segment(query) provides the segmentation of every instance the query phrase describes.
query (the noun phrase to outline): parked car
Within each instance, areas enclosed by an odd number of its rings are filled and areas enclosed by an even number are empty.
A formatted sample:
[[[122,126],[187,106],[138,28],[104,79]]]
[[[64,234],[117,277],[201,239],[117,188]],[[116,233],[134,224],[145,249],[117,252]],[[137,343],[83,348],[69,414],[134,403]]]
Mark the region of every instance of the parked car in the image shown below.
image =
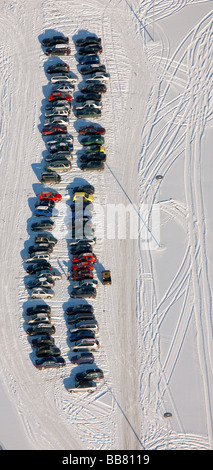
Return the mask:
[[[105,167],[103,162],[95,160],[96,161],[91,161],[85,162],[80,165],[80,169],[83,171],[87,171],[94,170],[100,171],[104,170]]]
[[[83,279],[85,280],[76,281],[76,284],[73,285],[74,288],[77,287],[90,286],[97,287],[98,283],[98,281],[94,279]]]
[[[94,35],[90,35],[92,36],[85,36],[87,37],[77,39],[75,44],[76,44],[77,47],[80,47],[85,46],[89,44],[101,44],[101,38],[98,37]]]
[[[102,369],[98,368],[90,368],[92,369],[87,369],[83,371],[76,374],[75,376],[75,380],[78,382],[82,381],[83,380],[99,380],[104,378],[104,374]]]
[[[110,77],[110,74],[108,73],[106,73],[106,71],[102,69],[103,70],[98,70],[97,68],[97,70],[91,73],[89,77],[85,79],[85,82],[89,84],[90,83],[94,83],[96,81],[104,83],[109,81]]]
[[[99,341],[97,339],[93,340],[86,338],[76,341],[72,341],[70,344],[70,349],[75,352],[78,352],[84,350],[91,351],[89,352],[97,351],[100,347]]]
[[[47,279],[51,279],[55,281],[56,280],[60,280],[62,279],[62,275],[54,270],[50,270],[50,271],[43,269],[45,270],[40,270],[40,271],[35,273],[36,277],[39,279],[43,279],[45,277]]]
[[[77,322],[87,320],[87,321],[91,321],[95,320],[95,315],[88,312],[83,312],[85,313],[79,313],[75,315],[68,315],[67,322],[67,323],[72,325]]]
[[[83,154],[79,157],[79,161],[85,163],[83,162],[87,163],[91,161],[95,161],[104,162],[106,161],[106,154],[102,152],[100,152],[95,153],[87,153]]]
[[[91,135],[91,134],[95,135],[99,134],[104,135],[105,133],[105,128],[101,127],[103,126],[99,126],[91,124],[89,125],[88,125],[80,127],[78,131],[80,135]]]
[[[55,154],[62,151],[62,152],[66,152],[66,153],[71,155],[71,153],[73,150],[73,144],[71,144],[65,141],[60,141],[62,142],[56,142],[58,143],[48,145],[48,149],[51,154]]]
[[[60,117],[64,117],[68,118],[70,113],[70,108],[63,106],[65,107],[56,107],[52,106],[51,109],[46,110],[45,113],[45,117],[48,118]]]
[[[38,287],[31,289],[31,297],[34,298],[46,299],[50,299],[54,297],[54,292],[50,289],[49,289]]]
[[[78,263],[84,261],[86,261],[94,263],[97,261],[97,258],[95,254],[93,253],[87,253],[87,252],[82,254],[76,255],[75,254],[72,258],[72,263]]]
[[[62,73],[58,74],[52,74],[50,78],[50,82],[52,83],[61,82],[68,82],[74,84],[76,84],[78,82],[78,78],[68,73]]]
[[[46,136],[47,135],[58,134],[63,133],[63,134],[67,133],[67,126],[62,125],[58,124],[53,124],[49,126],[44,126],[42,130],[42,135]]]
[[[95,288],[91,286],[83,286],[85,287],[73,288],[71,294],[69,295],[73,298],[96,298],[97,293]]]
[[[51,356],[50,357],[46,357],[37,359],[35,361],[35,365],[38,369],[51,368],[57,368],[62,367],[66,365],[64,358],[60,357],[61,356],[57,357]]]
[[[54,85],[53,91],[56,91],[70,94],[71,93],[75,90],[75,85],[72,83],[67,83],[67,81],[62,81],[64,82],[58,81],[60,82],[56,82],[55,87]]]
[[[103,145],[104,143],[104,137],[103,135],[95,134],[90,134],[88,135],[83,137],[80,142],[82,146],[89,145],[94,145],[92,144],[99,145]]]
[[[52,289],[54,287],[55,283],[53,279],[45,279],[41,280],[39,278],[32,280],[27,283],[27,287],[30,289],[33,289],[35,287],[39,287],[43,288],[43,287],[47,289]]]
[[[57,44],[69,44],[69,38],[65,36],[61,35],[55,35],[53,36],[48,38],[44,38],[41,42],[43,46],[47,47],[56,45]]]
[[[76,382],[74,386],[70,385],[66,387],[68,392],[85,392],[89,393],[94,392],[97,388],[97,386],[95,382],[87,380],[83,380],[85,381],[77,382]]]
[[[81,339],[86,338],[95,339],[95,334],[92,330],[88,329],[84,329],[86,330],[79,330],[71,333],[70,337],[70,341],[78,341],[76,340]]]
[[[51,65],[47,67],[46,71],[50,74],[54,73],[58,73],[69,72],[70,68],[68,64],[64,62],[58,62],[56,63]]]
[[[98,101],[89,100],[84,103],[77,103],[74,108],[76,112],[77,111],[87,109],[88,107],[92,109],[102,109],[102,103]]]
[[[67,161],[71,161],[73,158],[73,156],[71,152],[69,151],[62,151],[58,150],[57,152],[46,155],[45,160],[45,161],[49,162],[60,161],[58,160]]]
[[[94,200],[94,198],[92,194],[87,193],[84,191],[78,191],[74,193],[73,198],[73,202],[79,200],[80,197],[81,201],[83,199],[87,201],[88,202],[92,203]]]
[[[78,119],[85,118],[89,118],[96,117],[96,118],[101,116],[101,110],[97,108],[95,108],[91,106],[87,106],[83,109],[80,109],[75,112],[76,119],[77,117]]]
[[[61,179],[61,177],[57,172],[51,171],[53,172],[46,172],[42,173],[41,178],[41,183],[44,184],[48,183],[49,184],[56,184],[60,183]]]
[[[50,253],[46,252],[47,251],[43,252],[42,251],[34,253],[33,253],[28,256],[30,257],[27,257],[23,260],[27,263],[28,263],[39,260],[45,261],[49,261],[50,259]]]
[[[94,53],[102,53],[102,48],[101,44],[88,44],[83,47],[80,47],[78,51],[78,52],[80,55],[84,55]]]
[[[94,245],[96,244],[96,239],[95,237],[91,238],[86,237],[82,238],[78,239],[79,238],[69,240],[68,245],[69,243],[69,246],[74,247],[81,246],[79,245],[86,243],[84,242],[88,243],[93,246]],[[90,203],[89,208],[91,205]]]
[[[39,199],[42,200],[46,199],[49,200],[51,199],[52,201],[57,202],[61,201],[62,197],[62,195],[56,191],[54,190],[50,190],[52,191],[42,191],[39,196]],[[52,234],[51,237],[52,239]]]
[[[76,247],[77,248],[72,248],[70,249],[70,253],[73,255],[82,254],[86,252],[86,251],[92,253],[93,251],[93,249],[91,245],[86,243],[81,245]]]
[[[34,245],[30,245],[28,248],[28,253],[33,253],[37,251],[49,251],[51,253],[53,251],[53,247],[47,242],[42,242],[40,243],[35,243]]]
[[[34,215],[37,217],[41,217],[43,216],[48,217],[52,217],[53,215],[52,208],[51,208],[47,206],[39,206],[39,208],[38,206],[34,212]]]
[[[88,270],[89,269],[84,269],[77,271],[73,271],[71,277],[72,280],[81,281],[79,280],[88,279],[93,279],[93,272]]]
[[[57,96],[56,99],[55,99],[48,101],[46,105],[45,106],[45,111],[56,109],[58,110],[62,109],[66,109],[70,115],[72,102],[68,100],[62,98],[57,99]],[[62,91],[56,91],[55,89],[54,93],[62,93]],[[50,141],[51,139],[51,137],[49,137]],[[54,138],[56,138],[55,135]],[[66,92],[65,94],[67,94]],[[48,141],[48,137],[47,140]],[[68,94],[69,96],[69,93]],[[61,135],[60,136],[61,138]]]
[[[67,133],[63,135],[60,135],[60,134],[47,137],[46,142],[47,146],[56,144],[57,143],[62,142],[72,144],[74,140],[72,135],[71,135]]]
[[[90,352],[82,352],[78,353],[71,358],[71,363],[74,364],[81,365],[79,364],[92,363],[94,362],[94,355]]]
[[[49,231],[53,230],[54,222],[51,220],[41,220],[41,221],[34,223],[31,224],[31,229],[32,231],[49,230]]]
[[[26,330],[27,334],[31,336],[35,336],[44,334],[48,334],[51,335],[55,333],[55,326],[51,324],[45,324],[39,323],[41,324],[31,326]]]
[[[26,321],[27,324],[31,324],[46,323],[51,323],[51,316],[49,314],[43,313],[39,313],[28,317]]]
[[[50,102],[60,101],[61,100],[66,101],[70,103],[72,102],[72,95],[68,94],[70,93],[65,93],[58,91],[54,91],[49,95],[48,100]]]
[[[35,243],[39,244],[40,243],[47,243],[51,246],[53,247],[57,244],[57,240],[52,234],[44,233],[42,234],[40,234],[36,235],[35,239]]]
[[[45,304],[37,304],[35,305],[27,308],[25,313],[29,316],[32,316],[39,313],[45,313],[50,315],[51,313],[51,307],[49,305]]]
[[[54,345],[44,345],[40,346],[37,346],[36,349],[36,356],[39,357],[47,357],[52,356],[57,357],[61,355],[61,352],[59,348]]]
[[[66,314],[69,315],[75,315],[77,313],[82,312],[86,312],[93,313],[94,311],[94,307],[92,305],[88,304],[76,304],[78,305],[73,305],[66,308]]]
[[[77,192],[85,192],[89,194],[92,194],[93,195],[95,191],[95,187],[93,185],[89,184],[83,184],[76,186],[72,188],[72,190],[74,194]]]
[[[80,73],[83,75],[93,74],[95,71],[100,72],[106,72],[106,68],[104,64],[90,64],[88,65],[83,65],[80,69]]]
[[[59,160],[53,161],[45,165],[45,170],[48,171],[66,172],[71,170],[71,162],[66,159],[67,160],[63,159]]]
[[[67,127],[69,123],[69,118],[66,116],[55,116],[48,117],[44,119],[43,126],[46,127],[46,126],[48,127],[54,125],[62,125]]]
[[[98,55],[96,54],[88,54],[84,56],[81,56],[77,59],[80,65],[84,65],[95,64],[100,63],[100,59]]]
[[[66,56],[70,55],[71,51],[70,47],[67,46],[62,44],[60,44],[50,47],[48,47],[45,51],[45,55],[50,56],[62,56],[66,55]]]
[[[31,344],[34,347],[38,347],[44,345],[54,345],[55,343],[55,339],[48,334],[42,334],[42,335],[35,337],[37,338],[32,339]]]
[[[88,93],[92,92],[101,93],[105,93],[107,90],[107,88],[105,84],[100,82],[96,82],[94,83],[86,84],[82,86],[80,91],[83,93]]]
[[[35,273],[44,269],[47,270],[52,270],[51,264],[47,261],[42,259],[43,260],[40,259],[36,260],[35,260],[30,264],[26,267],[26,272],[29,274],[35,274]]]
[[[98,322],[96,320],[84,319],[85,320],[80,320],[76,322],[73,322],[70,327],[70,332],[72,332],[79,329],[90,329],[95,332],[98,332],[99,328],[98,326]]]
[[[102,97],[103,96],[99,93],[93,92],[89,92],[91,93],[80,93],[80,94],[76,96],[75,101],[78,103],[85,102],[89,100],[93,100],[97,102],[101,101]]]

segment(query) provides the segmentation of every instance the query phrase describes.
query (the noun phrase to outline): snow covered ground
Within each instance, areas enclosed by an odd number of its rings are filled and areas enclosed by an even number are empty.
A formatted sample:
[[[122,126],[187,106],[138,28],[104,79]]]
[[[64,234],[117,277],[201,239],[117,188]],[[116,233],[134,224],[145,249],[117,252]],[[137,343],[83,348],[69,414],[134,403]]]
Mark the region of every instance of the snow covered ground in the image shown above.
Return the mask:
[[[0,140],[1,198],[1,272],[0,395],[1,407],[0,444],[7,449],[89,449],[93,450],[186,449],[208,450],[213,448],[212,393],[212,292],[213,274],[211,237],[213,222],[211,207],[212,181],[212,2],[203,0],[90,0],[86,2],[79,0],[1,0],[0,97],[1,136]],[[25,308],[33,303],[25,286],[26,278],[23,261],[33,237],[30,227],[35,199],[41,188],[39,177],[44,165],[45,145],[41,132],[45,104],[51,87],[44,69],[51,60],[45,56],[41,46],[41,39],[58,31],[70,37],[72,52],[67,60],[72,71],[82,80],[77,67],[75,39],[91,32],[102,38],[103,50],[101,58],[111,76],[103,103],[102,117],[99,121],[106,129],[107,162],[103,174],[88,173],[85,179],[77,164],[80,147],[77,136],[78,122],[72,113],[69,129],[74,138],[74,157],[72,171],[63,175],[61,184],[56,187],[63,196],[55,231],[58,241],[51,259],[52,265],[60,270],[63,279],[56,282],[55,297],[51,302],[53,322],[56,328],[55,341],[66,361],[66,366],[60,370],[38,371],[34,366],[35,357],[26,333]],[[92,302],[99,325],[100,352],[95,355],[96,363],[104,372],[104,379],[93,394],[72,395],[67,392],[66,385],[80,368],[70,364],[69,333],[64,310],[71,302],[67,271],[70,264],[70,257],[63,231],[67,193],[74,184],[85,180],[95,185],[94,221],[98,239],[94,250],[98,258],[96,277],[100,280],[102,269],[111,269],[113,285],[105,287],[99,282],[97,299]],[[138,222],[132,233],[128,224],[131,217]],[[172,417],[165,419],[164,412],[170,412]],[[113,208],[120,211],[114,218]],[[147,237],[152,245],[148,250]]]

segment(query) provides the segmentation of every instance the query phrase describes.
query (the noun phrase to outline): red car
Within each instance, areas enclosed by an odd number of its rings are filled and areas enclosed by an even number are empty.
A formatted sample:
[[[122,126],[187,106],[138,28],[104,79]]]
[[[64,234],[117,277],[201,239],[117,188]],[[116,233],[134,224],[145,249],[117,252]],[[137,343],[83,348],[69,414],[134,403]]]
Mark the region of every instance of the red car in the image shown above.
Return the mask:
[[[95,263],[97,261],[97,257],[93,254],[89,253],[84,253],[86,254],[82,254],[78,256],[78,255],[73,256],[72,258],[72,262],[74,263],[83,262],[81,261],[85,262],[86,261]]]
[[[45,126],[42,130],[42,135],[60,134],[62,133],[65,134],[68,132],[67,129],[67,127],[62,125],[53,125],[51,126]]]
[[[82,135],[93,134],[99,134],[104,135],[105,133],[105,128],[104,128],[100,126],[90,125],[86,125],[88,126],[80,127],[78,132]]]
[[[73,272],[71,278],[72,276],[72,280],[76,280],[78,281],[88,279],[93,279],[93,275],[92,271],[90,271],[86,269],[78,271],[75,271]]]
[[[62,100],[66,100],[70,102],[72,101],[72,96],[69,94],[62,92],[58,92],[56,91],[51,93],[48,99],[50,101]]]
[[[58,193],[53,191],[44,191],[46,192],[41,192],[40,195],[39,199],[41,200],[48,199],[46,200],[51,200],[55,202],[61,201],[62,197],[61,194]]]
[[[95,267],[88,262],[86,261],[84,262],[82,262],[77,264],[77,263],[73,265],[72,265],[71,269],[73,270],[71,271],[79,271],[85,268],[90,271],[92,271],[94,268]]]

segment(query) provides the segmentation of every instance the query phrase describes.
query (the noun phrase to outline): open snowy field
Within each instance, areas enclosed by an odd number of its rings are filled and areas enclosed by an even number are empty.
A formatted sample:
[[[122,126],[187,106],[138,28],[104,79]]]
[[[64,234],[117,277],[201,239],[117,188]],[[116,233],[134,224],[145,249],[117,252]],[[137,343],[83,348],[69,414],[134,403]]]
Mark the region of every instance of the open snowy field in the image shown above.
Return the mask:
[[[0,103],[1,239],[0,243],[1,269],[0,298],[1,302],[0,333],[0,443],[5,449],[42,450],[184,450],[213,450],[213,325],[212,294],[213,284],[212,241],[213,219],[211,204],[213,192],[212,133],[213,120],[212,69],[213,46],[212,39],[212,0],[94,0],[1,0],[0,30]],[[72,97],[76,97],[82,82],[77,60],[76,38],[92,33],[101,38],[103,47],[101,59],[110,75],[107,91],[102,98],[103,107],[101,119],[93,120],[105,127],[106,166],[104,171],[83,173],[77,164],[81,148],[78,138],[79,120],[71,113],[69,131],[74,138],[72,171],[63,174],[61,183],[55,188],[63,195],[53,233],[59,240],[51,256],[51,264],[60,271],[62,278],[54,287],[55,297],[49,303],[52,309],[52,321],[56,329],[55,342],[67,364],[64,368],[39,371],[34,366],[35,354],[26,331],[26,307],[34,304],[26,287],[27,277],[23,260],[35,237],[29,226],[36,221],[33,212],[37,196],[43,188],[39,180],[47,151],[41,133],[45,106],[51,87],[45,67],[56,60],[45,56],[40,40],[60,32],[70,39],[71,55],[65,60],[80,80]],[[74,381],[74,374],[84,366],[75,366],[70,363],[69,330],[64,309],[75,302],[70,297],[71,285],[66,276],[71,260],[64,229],[64,220],[67,215],[67,195],[72,196],[71,187],[86,180],[95,187],[93,220],[97,238],[94,251],[98,259],[94,274],[98,281],[97,298],[91,301],[99,326],[100,350],[95,353],[95,365],[103,370],[104,377],[93,394],[69,394],[65,385]],[[102,269],[111,269],[112,286],[105,286],[100,282]],[[166,411],[172,415],[165,419]]]

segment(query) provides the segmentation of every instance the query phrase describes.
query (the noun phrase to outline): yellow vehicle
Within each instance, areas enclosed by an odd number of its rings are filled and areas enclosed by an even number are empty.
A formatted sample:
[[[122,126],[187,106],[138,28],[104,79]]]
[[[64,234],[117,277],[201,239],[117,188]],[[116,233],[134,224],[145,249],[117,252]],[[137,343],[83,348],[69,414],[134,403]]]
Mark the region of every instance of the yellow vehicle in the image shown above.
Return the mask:
[[[94,198],[92,194],[89,194],[85,192],[76,192],[73,197],[73,201],[76,201],[76,199],[81,198],[83,198],[84,201],[87,201],[92,203],[94,200]]]

